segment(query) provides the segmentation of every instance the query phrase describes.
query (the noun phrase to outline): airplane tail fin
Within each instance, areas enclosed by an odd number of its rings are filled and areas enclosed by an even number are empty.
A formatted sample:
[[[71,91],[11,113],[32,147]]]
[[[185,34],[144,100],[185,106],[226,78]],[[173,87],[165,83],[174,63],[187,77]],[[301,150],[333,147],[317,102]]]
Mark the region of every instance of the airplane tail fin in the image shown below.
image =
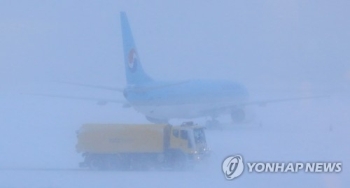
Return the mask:
[[[126,76],[127,84],[130,85],[138,85],[146,83],[153,81],[152,80],[143,70],[140,59],[138,55],[137,51],[132,34],[131,29],[129,25],[127,17],[125,12],[121,12],[120,15],[122,31],[123,44],[124,52],[124,59]]]

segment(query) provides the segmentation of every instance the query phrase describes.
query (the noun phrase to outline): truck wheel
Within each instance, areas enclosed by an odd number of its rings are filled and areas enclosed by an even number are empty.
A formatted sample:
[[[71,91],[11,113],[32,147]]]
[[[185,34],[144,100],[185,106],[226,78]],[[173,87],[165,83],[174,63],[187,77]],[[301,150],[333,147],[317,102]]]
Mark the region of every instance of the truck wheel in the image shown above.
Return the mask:
[[[115,155],[109,156],[106,160],[106,168],[110,170],[127,170],[128,165],[129,166],[127,162],[123,157],[122,155],[116,154]]]
[[[95,159],[90,159],[89,166],[90,169],[93,170],[99,170],[103,169],[103,161],[97,158],[93,158]]]
[[[118,169],[118,163],[116,159],[117,158],[112,156],[110,157],[106,157],[105,162],[106,169],[110,170],[114,170]]]
[[[173,170],[185,170],[187,168],[187,164],[188,160],[187,161],[187,156],[182,152],[176,151],[178,152],[172,152],[170,156],[170,165]]]

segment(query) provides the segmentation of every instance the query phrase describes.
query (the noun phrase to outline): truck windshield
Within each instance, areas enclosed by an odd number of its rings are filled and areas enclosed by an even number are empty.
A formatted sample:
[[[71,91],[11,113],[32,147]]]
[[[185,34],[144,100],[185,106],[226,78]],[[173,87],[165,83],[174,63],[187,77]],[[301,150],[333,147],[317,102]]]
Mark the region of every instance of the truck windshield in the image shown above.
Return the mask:
[[[205,135],[203,129],[195,129],[193,130],[195,142],[198,144],[199,143],[204,143],[206,142]]]

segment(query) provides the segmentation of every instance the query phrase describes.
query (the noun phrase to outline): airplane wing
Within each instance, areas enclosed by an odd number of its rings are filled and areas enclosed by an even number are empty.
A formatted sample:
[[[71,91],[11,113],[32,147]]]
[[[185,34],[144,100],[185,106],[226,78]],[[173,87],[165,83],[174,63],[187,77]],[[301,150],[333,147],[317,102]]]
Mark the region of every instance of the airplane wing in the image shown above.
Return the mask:
[[[322,98],[326,98],[330,97],[329,95],[325,95],[323,96],[319,96],[301,97],[290,98],[278,99],[265,100],[249,101],[243,102],[230,104],[209,110],[201,112],[204,114],[210,115],[214,114],[218,114],[231,109],[234,108],[242,108],[248,106],[255,106],[253,105],[260,106],[265,106],[268,104],[278,103],[285,102],[302,100],[306,100]]]
[[[45,94],[29,93],[21,93],[27,95],[41,96],[46,97],[59,98],[63,98],[77,100],[93,101],[97,102],[98,105],[105,105],[108,103],[114,103],[123,104],[121,105],[125,108],[131,107],[131,106],[128,102],[124,100],[106,99],[102,98],[88,97],[75,96],[61,95]]]
[[[301,97],[290,98],[280,99],[265,100],[257,101],[253,101],[243,102],[240,104],[238,105],[243,106],[248,106],[252,105],[265,106],[268,104],[273,103],[278,103],[292,101],[305,100],[321,98],[326,98],[331,97],[328,95],[322,95],[324,96],[319,96]]]
[[[171,83],[167,83],[151,86],[145,86],[139,87],[137,86],[131,87],[133,91],[138,92],[146,92],[152,90],[160,89],[162,88],[174,86],[184,84],[189,82],[189,80],[185,81],[183,81]],[[124,90],[125,89],[114,87],[106,86],[87,84],[71,82],[60,81],[56,81],[57,83],[61,83],[65,84],[81,86],[86,87],[101,89],[115,91],[119,92],[123,92]]]
[[[151,86],[136,87],[132,87],[132,90],[136,92],[145,92],[153,90],[161,89],[166,87],[170,87],[184,84],[189,82],[189,80],[185,81],[183,81],[171,83],[167,83]]]
[[[60,81],[56,81],[54,82],[60,83],[72,85],[74,85],[86,87],[101,89],[115,91],[119,92],[123,92],[123,89],[121,88],[106,86],[97,85],[87,84],[80,83],[70,82]]]

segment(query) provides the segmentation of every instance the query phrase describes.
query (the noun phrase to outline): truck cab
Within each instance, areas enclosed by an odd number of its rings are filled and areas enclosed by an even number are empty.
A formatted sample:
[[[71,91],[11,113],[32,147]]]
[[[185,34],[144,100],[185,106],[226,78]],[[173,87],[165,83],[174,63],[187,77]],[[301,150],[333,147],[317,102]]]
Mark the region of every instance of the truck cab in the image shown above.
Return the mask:
[[[204,131],[204,127],[196,125],[191,122],[186,122],[179,126],[173,126],[172,129],[170,137],[170,144],[169,149],[173,149],[182,151],[183,153],[187,155],[190,160],[201,160],[209,156],[210,152],[209,148],[207,146],[206,139]]]

